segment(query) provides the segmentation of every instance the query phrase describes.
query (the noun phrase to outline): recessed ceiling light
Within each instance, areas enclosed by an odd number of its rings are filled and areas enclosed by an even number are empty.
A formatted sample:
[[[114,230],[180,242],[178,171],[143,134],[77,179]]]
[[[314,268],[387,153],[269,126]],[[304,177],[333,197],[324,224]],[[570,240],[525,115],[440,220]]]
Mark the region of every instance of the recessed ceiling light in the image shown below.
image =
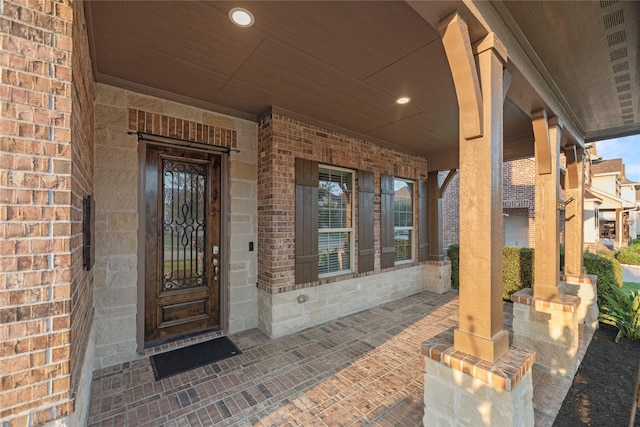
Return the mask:
[[[236,7],[229,11],[229,17],[233,23],[239,26],[244,27],[249,27],[253,25],[255,21],[254,17],[251,12],[245,9],[240,7]]]
[[[396,104],[403,105],[409,103],[411,100],[411,98],[407,96],[403,96],[396,99],[395,102]]]

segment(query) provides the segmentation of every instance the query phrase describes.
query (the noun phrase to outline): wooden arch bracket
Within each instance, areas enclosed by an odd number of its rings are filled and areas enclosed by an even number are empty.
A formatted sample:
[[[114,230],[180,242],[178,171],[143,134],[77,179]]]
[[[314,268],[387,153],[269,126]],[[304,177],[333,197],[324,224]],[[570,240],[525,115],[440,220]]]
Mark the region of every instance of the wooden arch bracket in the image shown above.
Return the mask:
[[[461,131],[464,138],[468,140],[483,136],[483,104],[479,78],[473,54],[467,23],[460,14],[456,11],[442,19],[439,24],[439,30],[453,79],[460,113]]]
[[[579,174],[583,173],[582,164],[584,160],[584,148],[575,145],[571,145],[564,148],[565,158],[566,156],[567,180],[567,188],[576,189],[580,184]]]
[[[534,135],[534,144],[536,168],[538,174],[550,174],[552,171],[552,167],[551,146],[549,132],[549,125],[546,111],[544,109],[534,112],[532,115],[532,124]]]

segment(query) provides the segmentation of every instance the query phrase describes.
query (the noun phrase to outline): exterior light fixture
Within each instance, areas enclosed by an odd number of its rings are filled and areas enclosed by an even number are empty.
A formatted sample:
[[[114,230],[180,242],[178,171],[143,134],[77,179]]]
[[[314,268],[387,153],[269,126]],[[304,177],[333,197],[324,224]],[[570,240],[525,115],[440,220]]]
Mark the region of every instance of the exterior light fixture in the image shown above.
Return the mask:
[[[231,21],[235,24],[241,27],[249,27],[253,25],[255,21],[255,19],[252,13],[245,9],[240,7],[235,7],[230,10],[228,15]]]
[[[409,103],[411,100],[411,98],[407,96],[402,96],[404,97],[400,97],[395,100],[395,103],[399,105],[403,105]]]

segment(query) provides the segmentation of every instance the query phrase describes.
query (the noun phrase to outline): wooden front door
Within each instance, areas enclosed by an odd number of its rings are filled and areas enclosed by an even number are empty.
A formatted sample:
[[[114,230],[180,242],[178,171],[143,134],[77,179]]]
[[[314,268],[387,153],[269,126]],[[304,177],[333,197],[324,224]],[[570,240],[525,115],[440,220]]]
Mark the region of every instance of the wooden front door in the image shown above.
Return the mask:
[[[145,186],[145,347],[192,333],[220,327],[220,181],[221,157],[217,154],[148,146],[146,155]]]

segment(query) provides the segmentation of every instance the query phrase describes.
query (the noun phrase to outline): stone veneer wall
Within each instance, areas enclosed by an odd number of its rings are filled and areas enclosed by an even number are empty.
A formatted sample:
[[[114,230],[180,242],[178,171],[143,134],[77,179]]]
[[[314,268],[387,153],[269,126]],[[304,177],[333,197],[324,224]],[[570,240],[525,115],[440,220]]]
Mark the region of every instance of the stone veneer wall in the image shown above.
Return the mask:
[[[399,152],[270,111],[259,120],[259,209],[258,272],[260,328],[272,337],[280,336],[426,289],[426,264],[415,262],[384,270],[380,269],[380,174],[388,174],[412,180],[426,179],[428,170],[426,159]],[[353,273],[303,284],[294,284],[295,240],[295,185],[294,166],[296,157],[313,160],[326,164],[357,170],[373,171],[376,191],[374,207],[375,265],[374,271],[361,274]],[[357,233],[357,197],[354,197],[356,215],[354,229]],[[306,303],[297,302],[297,295],[305,295]],[[417,211],[414,220],[417,235]],[[353,253],[357,253],[357,236]]]
[[[82,199],[92,188],[91,121],[92,86],[81,2],[22,2],[7,0],[0,3],[0,26],[2,30],[2,54],[0,58],[1,141],[0,172],[0,369],[3,378],[0,393],[0,419],[14,425],[39,425],[65,417],[72,412],[91,328],[92,302],[91,274],[85,271],[82,264]]]
[[[217,145],[229,146],[235,134],[234,147],[241,151],[230,153],[229,166],[229,226],[230,233],[229,316],[229,333],[257,327],[257,300],[256,284],[257,269],[256,252],[248,252],[249,241],[257,241],[257,129],[254,123],[221,115],[204,110],[104,85],[98,83],[96,93],[96,142],[95,175],[97,247],[95,273],[96,341],[96,368],[107,366],[135,359],[137,348],[136,330],[137,294],[138,171],[137,136],[126,134],[130,129],[137,130],[138,123],[129,117],[142,118],[149,133],[163,133],[161,126],[167,123],[180,124],[180,133],[173,136],[186,139],[201,138],[203,129],[216,129],[217,135],[226,135],[228,139],[214,140]]]
[[[532,364],[533,356],[526,361],[517,360],[518,364],[501,369],[501,365],[481,362],[474,366],[473,361],[474,357],[459,353],[463,360],[455,360],[455,355],[448,355],[450,362],[434,360],[426,354],[425,359],[424,392],[425,412],[422,425],[438,427],[459,426],[488,427],[493,426],[534,427]]]
[[[422,343],[421,352],[425,358],[423,426],[502,426],[523,427],[534,426],[532,367],[537,358],[535,352],[513,347],[509,347],[504,355],[493,363],[478,357],[455,349],[454,344],[454,332],[452,327]]]

